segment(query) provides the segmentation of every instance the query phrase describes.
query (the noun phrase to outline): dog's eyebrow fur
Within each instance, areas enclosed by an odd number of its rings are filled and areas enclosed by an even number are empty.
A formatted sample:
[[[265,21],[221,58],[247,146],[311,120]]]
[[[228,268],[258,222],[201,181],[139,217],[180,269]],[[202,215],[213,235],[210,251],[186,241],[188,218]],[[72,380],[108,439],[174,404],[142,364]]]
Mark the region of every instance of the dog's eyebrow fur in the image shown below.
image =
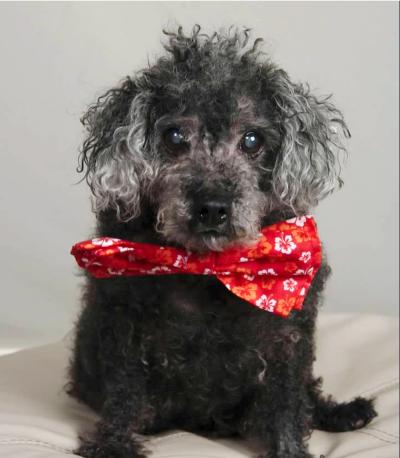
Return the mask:
[[[154,125],[154,130],[155,134],[159,134],[166,129],[173,127],[181,127],[189,131],[196,131],[199,127],[199,119],[195,116],[176,116],[167,114],[163,116],[156,121]]]

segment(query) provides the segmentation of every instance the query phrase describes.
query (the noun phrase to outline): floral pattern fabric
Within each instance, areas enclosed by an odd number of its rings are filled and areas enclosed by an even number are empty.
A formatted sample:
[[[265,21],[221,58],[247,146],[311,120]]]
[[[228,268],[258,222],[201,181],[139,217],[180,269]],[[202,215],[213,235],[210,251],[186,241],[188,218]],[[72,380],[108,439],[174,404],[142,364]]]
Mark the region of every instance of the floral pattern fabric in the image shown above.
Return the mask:
[[[116,276],[184,274],[213,275],[233,294],[261,309],[285,317],[293,310],[301,310],[308,289],[321,264],[321,244],[318,236],[316,224],[312,216],[302,216],[273,224],[262,229],[259,239],[251,246],[231,247],[222,252],[193,253],[183,249],[136,242],[107,237],[96,238],[75,244],[71,251],[79,266],[85,269],[97,278],[106,278]]]

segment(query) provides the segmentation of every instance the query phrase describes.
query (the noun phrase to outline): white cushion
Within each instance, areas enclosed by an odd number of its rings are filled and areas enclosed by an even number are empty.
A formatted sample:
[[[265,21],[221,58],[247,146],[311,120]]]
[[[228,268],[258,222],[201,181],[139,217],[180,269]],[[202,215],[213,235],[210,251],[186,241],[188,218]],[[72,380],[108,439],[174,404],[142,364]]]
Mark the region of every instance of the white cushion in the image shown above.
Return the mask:
[[[335,458],[398,458],[398,327],[396,318],[367,315],[322,315],[319,321],[317,341],[317,359],[315,373],[324,377],[324,389],[342,401],[361,395],[376,397],[376,406],[379,416],[366,428],[352,432],[335,434],[315,431],[310,439],[310,450],[316,457]],[[69,337],[60,342],[17,352],[0,358],[0,458],[62,458],[77,447],[77,434],[92,427],[97,417],[94,413],[65,394],[63,388],[71,343]],[[173,431],[149,438],[148,449],[152,451],[152,458],[236,458],[253,457],[254,451],[251,445],[239,440],[214,440],[182,431]]]

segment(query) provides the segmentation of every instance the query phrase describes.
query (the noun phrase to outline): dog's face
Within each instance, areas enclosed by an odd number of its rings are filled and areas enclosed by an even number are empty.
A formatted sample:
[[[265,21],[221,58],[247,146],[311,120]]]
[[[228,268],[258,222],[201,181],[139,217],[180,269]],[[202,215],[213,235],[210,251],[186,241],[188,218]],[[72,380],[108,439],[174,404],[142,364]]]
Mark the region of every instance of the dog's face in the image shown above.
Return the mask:
[[[190,37],[184,36],[181,31],[171,35],[167,49],[171,54],[137,76],[136,80],[129,79],[119,88],[110,91],[89,111],[84,119],[90,133],[82,151],[82,165],[87,165],[87,176],[95,198],[95,209],[100,212],[114,207],[116,218],[129,219],[139,216],[143,201],[150,205],[155,216],[154,229],[161,234],[166,243],[174,243],[192,250],[221,250],[230,244],[251,242],[256,238],[264,219],[270,212],[290,210],[298,214],[306,212],[333,189],[340,180],[337,171],[336,150],[340,148],[340,133],[347,131],[339,111],[325,100],[318,100],[302,87],[291,83],[287,75],[269,62],[261,62],[256,43],[247,50],[248,32],[207,36],[200,35],[196,27]]]
[[[156,171],[150,184],[149,193],[152,202],[157,211],[158,229],[168,242],[175,242],[190,249],[199,250],[209,249],[220,250],[229,244],[240,241],[249,242],[257,236],[262,219],[268,209],[268,194],[263,187],[267,174],[271,172],[274,161],[274,151],[278,144],[279,134],[273,126],[273,121],[263,114],[257,114],[252,99],[222,90],[226,103],[223,111],[218,104],[218,96],[213,97],[196,87],[190,96],[185,96],[185,112],[181,114],[164,114],[155,122],[152,143],[152,150],[157,161]]]

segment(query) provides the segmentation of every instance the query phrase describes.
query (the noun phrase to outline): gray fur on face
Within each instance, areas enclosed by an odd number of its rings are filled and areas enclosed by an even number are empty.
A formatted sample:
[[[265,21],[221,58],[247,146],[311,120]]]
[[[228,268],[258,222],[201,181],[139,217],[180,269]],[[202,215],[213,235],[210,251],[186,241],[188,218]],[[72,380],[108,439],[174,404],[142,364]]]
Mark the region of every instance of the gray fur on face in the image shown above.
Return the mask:
[[[249,243],[255,240],[258,235],[260,227],[260,220],[265,212],[266,198],[258,186],[257,176],[250,163],[237,152],[237,143],[229,144],[223,143],[218,145],[214,150],[210,150],[205,142],[202,147],[198,146],[190,153],[181,158],[172,165],[168,164],[161,167],[151,189],[154,205],[158,208],[157,217],[157,230],[164,236],[167,241],[172,241],[194,250],[221,250],[233,242]],[[199,236],[190,231],[190,223],[193,216],[191,209],[191,202],[188,188],[196,189],[196,193],[200,195],[218,194],[227,192],[232,200],[232,214],[229,230],[225,235],[217,237],[213,236]]]
[[[132,219],[140,213],[140,197],[151,179],[153,169],[145,156],[143,148],[145,136],[145,109],[147,102],[147,93],[139,93],[132,101],[129,114],[129,125],[117,127],[113,134],[113,141],[109,147],[100,152],[96,165],[90,176],[92,193],[93,191],[92,208],[96,214],[111,207],[115,208],[118,218],[122,221]]]
[[[277,79],[280,88],[276,95],[276,104],[286,117],[281,125],[284,133],[279,156],[273,171],[272,188],[275,199],[274,206],[278,208],[285,206],[291,208],[297,214],[302,214],[307,212],[318,204],[320,200],[342,185],[342,181],[340,177],[340,153],[346,151],[342,145],[343,136],[350,136],[340,113],[327,99],[321,100],[310,94],[308,87],[292,84],[283,72]]]
[[[81,170],[86,166],[86,176],[93,193],[93,208],[96,213],[114,209],[117,220],[128,221],[139,216],[143,199],[152,204],[156,218],[155,229],[167,240],[195,250],[220,250],[232,243],[253,241],[259,232],[262,221],[272,211],[290,211],[298,215],[309,212],[319,201],[341,185],[339,156],[344,149],[341,142],[348,132],[341,114],[327,99],[316,99],[305,86],[292,83],[286,73],[279,69],[257,50],[259,39],[248,48],[248,32],[229,31],[207,37],[196,28],[187,38],[181,31],[169,34],[169,42],[165,49],[172,55],[160,58],[156,64],[144,70],[134,79],[128,78],[120,87],[107,92],[88,112],[82,120],[90,132],[81,155]],[[203,193],[230,192],[232,214],[229,230],[222,236],[197,236],[190,228],[193,202],[190,193],[193,188]],[[163,142],[163,133],[171,126],[181,128],[190,147],[185,154],[174,155],[167,151]],[[242,136],[251,129],[259,132],[264,139],[263,150],[255,157],[246,156],[239,147]]]

